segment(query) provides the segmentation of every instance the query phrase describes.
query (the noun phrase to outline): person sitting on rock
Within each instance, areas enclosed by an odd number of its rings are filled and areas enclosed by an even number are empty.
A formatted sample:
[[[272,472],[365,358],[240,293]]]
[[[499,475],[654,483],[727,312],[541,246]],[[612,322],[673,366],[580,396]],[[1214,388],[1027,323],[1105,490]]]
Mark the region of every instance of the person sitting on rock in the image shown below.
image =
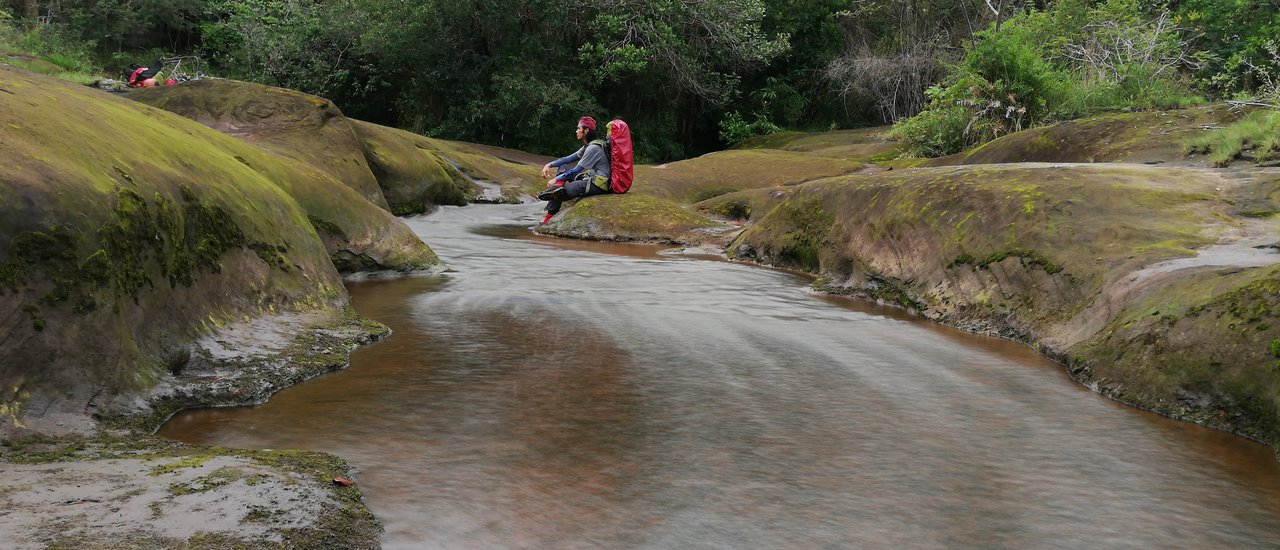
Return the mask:
[[[562,169],[558,175],[547,182],[547,189],[538,195],[539,199],[548,201],[545,215],[541,223],[545,224],[559,211],[564,201],[569,199],[610,193],[611,164],[606,147],[606,141],[598,137],[596,121],[589,116],[584,116],[579,119],[575,132],[577,138],[584,146],[574,153],[546,164],[542,170],[542,177],[547,178],[551,176],[553,170]],[[566,170],[561,168],[572,163],[576,163],[573,167]]]

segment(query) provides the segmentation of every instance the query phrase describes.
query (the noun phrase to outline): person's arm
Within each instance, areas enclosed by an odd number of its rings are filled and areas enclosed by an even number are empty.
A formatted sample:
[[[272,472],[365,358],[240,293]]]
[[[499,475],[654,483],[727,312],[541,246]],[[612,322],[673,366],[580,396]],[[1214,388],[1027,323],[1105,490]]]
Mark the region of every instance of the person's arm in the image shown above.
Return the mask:
[[[564,181],[572,180],[575,176],[602,160],[604,155],[603,149],[598,145],[590,144],[583,148],[583,152],[581,158],[575,166],[558,176],[557,179]]]
[[[585,146],[577,151],[567,156],[551,161],[544,166],[542,172],[543,177],[549,177],[552,169],[577,161],[581,158],[586,147]]]
[[[567,156],[554,160],[547,164],[548,167],[554,168],[573,162],[578,161],[581,157],[582,150],[580,150]]]

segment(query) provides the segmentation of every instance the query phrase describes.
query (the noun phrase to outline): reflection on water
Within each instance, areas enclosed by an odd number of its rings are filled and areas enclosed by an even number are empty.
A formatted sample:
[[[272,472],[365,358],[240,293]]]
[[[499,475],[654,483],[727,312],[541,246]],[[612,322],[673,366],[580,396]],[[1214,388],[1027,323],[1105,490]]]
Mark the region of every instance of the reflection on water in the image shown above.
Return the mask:
[[[1280,469],[1267,448],[1231,436],[1129,409],[1097,397],[1023,346],[917,322],[897,311],[808,294],[798,276],[736,264],[658,255],[654,248],[558,241],[532,236],[523,228],[537,216],[536,206],[471,206],[409,220],[452,268],[447,275],[349,284],[356,309],[393,327],[393,337],[355,352],[350,369],[290,388],[259,408],[184,412],[160,433],[187,441],[256,448],[308,448],[336,453],[354,464],[372,511],[385,522],[387,548],[604,548],[1039,547],[1065,548],[1280,547]]]

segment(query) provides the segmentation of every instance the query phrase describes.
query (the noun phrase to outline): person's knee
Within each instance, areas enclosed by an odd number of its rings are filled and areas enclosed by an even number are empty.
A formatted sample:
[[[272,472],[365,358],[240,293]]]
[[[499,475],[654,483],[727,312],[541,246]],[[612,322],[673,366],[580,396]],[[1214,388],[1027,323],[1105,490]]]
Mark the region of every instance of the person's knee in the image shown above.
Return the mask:
[[[576,198],[584,196],[587,192],[587,182],[583,180],[574,180],[565,184],[565,188],[566,196],[570,198]]]

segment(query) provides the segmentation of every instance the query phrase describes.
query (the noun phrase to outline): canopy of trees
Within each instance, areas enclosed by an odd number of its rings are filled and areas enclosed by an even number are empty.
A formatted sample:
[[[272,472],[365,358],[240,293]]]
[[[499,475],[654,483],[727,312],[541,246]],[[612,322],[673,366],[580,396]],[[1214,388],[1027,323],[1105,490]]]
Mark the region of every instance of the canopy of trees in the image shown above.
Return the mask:
[[[898,134],[923,154],[941,154],[1028,125],[1101,111],[1177,105],[1200,98],[1274,91],[1280,71],[1280,10],[1274,0],[1187,0],[1158,3],[1127,0],[8,0],[9,41],[25,41],[114,74],[130,64],[172,54],[200,54],[213,74],[298,89],[331,98],[350,116],[439,136],[557,154],[571,145],[573,122],[582,114],[625,117],[637,128],[637,155],[651,161],[681,158],[777,128],[826,128],[898,122]]]

